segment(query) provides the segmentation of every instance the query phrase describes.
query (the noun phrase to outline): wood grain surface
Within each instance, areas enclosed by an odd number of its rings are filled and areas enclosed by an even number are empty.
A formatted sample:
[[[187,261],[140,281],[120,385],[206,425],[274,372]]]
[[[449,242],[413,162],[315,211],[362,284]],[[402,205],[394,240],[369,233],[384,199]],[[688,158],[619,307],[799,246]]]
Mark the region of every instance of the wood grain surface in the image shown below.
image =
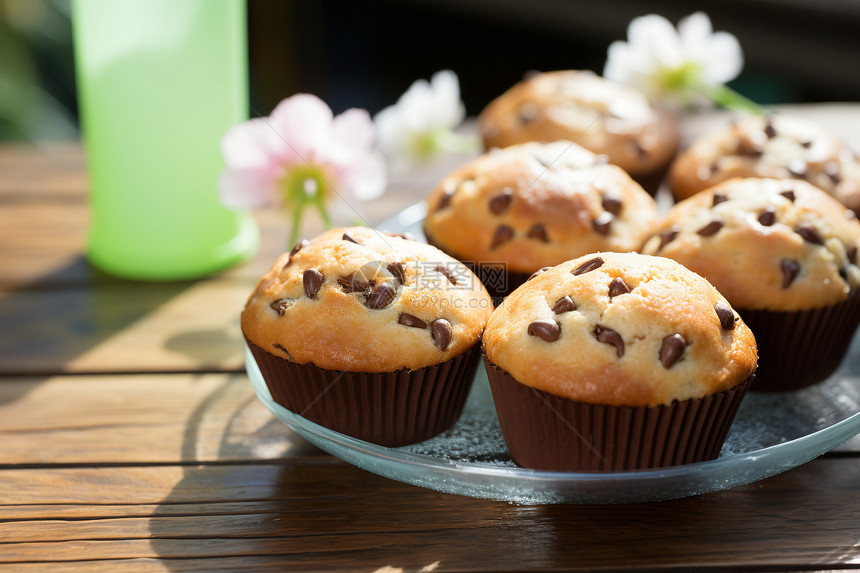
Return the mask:
[[[856,438],[834,452],[772,478],[726,491],[657,503],[626,505],[520,505],[437,493],[373,475],[323,453],[276,420],[255,397],[244,372],[238,313],[255,282],[285,247],[287,230],[279,213],[265,210],[256,214],[264,238],[260,253],[247,263],[200,280],[172,283],[120,281],[89,268],[84,257],[88,219],[85,162],[80,144],[0,148],[0,571],[354,571],[358,572],[580,570],[629,571],[766,571],[860,569],[860,440]],[[441,176],[465,158],[447,156],[437,163],[394,178],[385,198],[365,206],[361,215],[375,225],[424,197]],[[797,113],[818,119],[860,147],[860,105],[796,107]],[[686,129],[689,137],[726,116],[695,119]],[[320,231],[319,221],[308,220],[306,236]]]

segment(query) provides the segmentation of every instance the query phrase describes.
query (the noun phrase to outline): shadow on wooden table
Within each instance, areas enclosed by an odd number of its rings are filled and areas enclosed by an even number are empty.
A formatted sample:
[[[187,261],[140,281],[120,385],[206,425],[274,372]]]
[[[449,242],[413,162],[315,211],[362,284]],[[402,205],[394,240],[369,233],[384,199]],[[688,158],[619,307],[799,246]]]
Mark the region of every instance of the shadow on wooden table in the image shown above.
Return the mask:
[[[328,457],[277,463],[191,467],[150,519],[151,549],[173,571],[202,569],[351,570],[368,572],[390,566],[393,571],[448,570],[546,570],[582,568],[649,570],[695,565],[743,570],[756,565],[767,568],[779,564],[794,568],[810,563],[848,564],[860,559],[860,550],[845,523],[860,523],[857,513],[860,491],[854,486],[860,475],[855,466],[852,475],[835,475],[828,463],[811,464],[772,478],[767,487],[757,484],[687,499],[637,505],[601,506],[522,506],[437,493],[377,477]],[[833,531],[844,531],[844,539],[834,539]],[[748,515],[750,520],[737,520],[738,515]]]
[[[91,372],[79,360],[88,352],[192,286],[194,281],[163,283],[146,283],[116,279],[90,269],[81,257],[63,267],[28,284],[4,289],[0,288],[0,322],[4,327],[0,333],[0,375],[52,375],[70,372]],[[131,355],[126,368],[109,365],[111,372],[130,372],[138,370],[139,366]],[[117,361],[120,365],[123,357],[117,357]]]
[[[172,571],[217,570],[343,570],[368,572],[390,567],[386,572],[478,569],[491,571],[596,568],[627,570],[684,568],[691,565],[738,570],[775,567],[802,568],[810,563],[845,564],[860,561],[860,550],[851,532],[860,530],[859,466],[842,464],[847,471],[836,471],[838,456],[819,460],[755,484],[685,499],[630,505],[564,505],[524,506],[439,493],[376,476],[322,453],[270,416],[253,394],[244,375],[231,375],[213,387],[188,418],[182,449],[182,475],[151,514],[148,527],[151,551]],[[211,423],[224,408],[229,412],[220,432],[212,432]]]

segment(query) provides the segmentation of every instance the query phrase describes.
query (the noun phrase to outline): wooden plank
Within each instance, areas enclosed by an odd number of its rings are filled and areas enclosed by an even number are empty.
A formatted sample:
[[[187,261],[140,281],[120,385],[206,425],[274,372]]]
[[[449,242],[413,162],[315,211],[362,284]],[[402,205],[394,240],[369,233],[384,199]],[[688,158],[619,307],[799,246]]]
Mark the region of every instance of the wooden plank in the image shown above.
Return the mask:
[[[47,464],[191,463],[205,461],[250,461],[322,454],[276,419],[255,396],[246,375],[204,375],[179,374],[175,375],[103,376],[6,379],[0,380],[0,465]]]
[[[0,298],[0,321],[5,327],[0,333],[0,374],[50,374],[66,372],[125,372],[223,370],[237,371],[243,368],[242,339],[238,324],[239,315],[255,283],[224,280],[183,283],[152,283],[118,282],[95,285],[91,287],[16,291]]]
[[[19,144],[0,144],[0,200],[12,199],[78,201],[84,201],[88,183],[85,170],[84,148],[76,142],[33,145]]]
[[[9,470],[0,473],[0,493],[19,487],[24,502],[100,504],[104,502],[151,501],[161,495],[155,514],[149,518],[2,521],[0,530],[0,563],[156,558],[211,568],[229,568],[246,559],[273,556],[259,563],[281,562],[305,570],[337,569],[370,571],[386,566],[417,570],[439,561],[438,570],[551,570],[571,567],[625,569],[692,567],[748,570],[782,568],[834,568],[860,564],[856,534],[860,529],[859,459],[822,459],[756,484],[682,500],[626,506],[523,506],[440,494],[379,478],[341,463],[308,463],[271,466],[126,468],[101,469]],[[218,516],[196,515],[196,503],[216,504],[215,498],[266,501],[274,511],[247,513],[232,500],[230,507],[240,513]],[[159,508],[183,504],[184,515],[165,516]]]

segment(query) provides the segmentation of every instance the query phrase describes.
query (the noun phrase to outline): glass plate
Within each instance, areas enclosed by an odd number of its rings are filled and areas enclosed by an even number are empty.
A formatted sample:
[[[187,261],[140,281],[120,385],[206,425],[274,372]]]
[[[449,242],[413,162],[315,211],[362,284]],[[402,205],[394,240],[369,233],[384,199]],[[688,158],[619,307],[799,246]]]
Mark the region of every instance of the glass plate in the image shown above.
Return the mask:
[[[388,448],[351,438],[313,423],[274,403],[250,351],[246,347],[246,368],[256,394],[274,415],[297,433],[325,451],[360,468],[402,482],[454,494],[526,504],[566,503],[624,503],[654,501],[691,496],[754,482],[806,463],[860,433],[860,336],[854,340],[842,365],[827,381],[799,391],[777,394],[747,393],[717,460],[658,469],[617,472],[571,472],[537,471],[517,467],[510,458],[501,433],[484,367],[480,365],[464,411],[457,423],[448,431],[423,443],[397,448]],[[424,205],[415,205],[379,228],[397,232],[409,231],[420,238]]]

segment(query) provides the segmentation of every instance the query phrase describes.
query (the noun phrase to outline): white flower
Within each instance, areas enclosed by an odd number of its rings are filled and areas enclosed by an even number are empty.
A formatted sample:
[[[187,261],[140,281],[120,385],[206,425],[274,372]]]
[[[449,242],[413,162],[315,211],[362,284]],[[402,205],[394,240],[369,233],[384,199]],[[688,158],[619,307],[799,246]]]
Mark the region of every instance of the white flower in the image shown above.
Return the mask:
[[[366,110],[350,109],[335,117],[328,105],[317,97],[309,94],[297,94],[282,101],[269,117],[252,119],[231,127],[221,140],[222,154],[227,164],[218,181],[220,200],[226,206],[237,210],[272,205],[280,205],[291,211],[293,220],[292,241],[296,238],[302,212],[306,206],[315,206],[328,225],[327,203],[337,196],[349,203],[351,199],[361,201],[377,198],[386,190],[387,178],[384,157],[374,149],[374,126]]]
[[[628,25],[628,42],[616,41],[610,45],[603,75],[608,79],[637,87],[653,100],[675,105],[699,104],[720,98],[716,96],[726,83],[737,77],[743,66],[743,57],[740,45],[736,37],[726,32],[714,32],[709,18],[704,12],[696,12],[680,21],[677,29],[664,17],[652,14],[636,18]]]
[[[443,70],[434,74],[430,82],[423,79],[415,81],[406,92],[401,95],[396,104],[383,109],[374,118],[379,146],[389,159],[389,163],[395,170],[407,168],[432,157],[441,150],[471,151],[476,145],[470,139],[468,147],[464,146],[463,137],[452,132],[465,118],[465,107],[461,101],[457,75],[452,70]]]

